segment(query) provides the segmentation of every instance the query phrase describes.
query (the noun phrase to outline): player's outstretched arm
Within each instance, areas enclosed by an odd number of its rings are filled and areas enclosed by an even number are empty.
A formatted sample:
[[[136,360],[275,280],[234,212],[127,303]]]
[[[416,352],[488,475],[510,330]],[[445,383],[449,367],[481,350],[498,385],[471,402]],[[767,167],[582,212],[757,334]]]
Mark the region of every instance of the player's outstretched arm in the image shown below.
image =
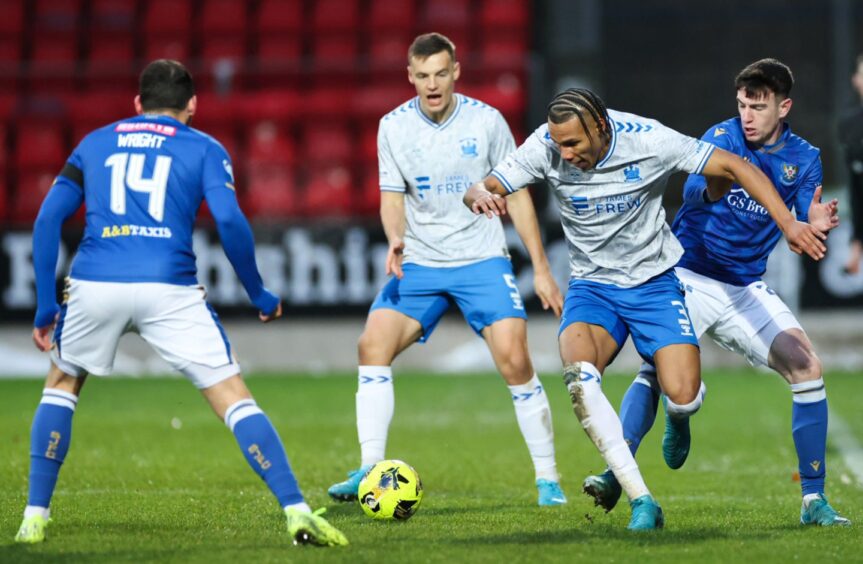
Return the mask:
[[[259,310],[259,319],[266,322],[281,316],[280,298],[265,288],[256,263],[253,234],[247,220],[241,211],[234,192],[226,188],[210,189],[205,193],[208,205],[215,220],[224,251],[254,306]]]
[[[506,215],[507,211],[507,206],[505,197],[508,193],[500,181],[495,176],[489,176],[483,180],[474,184],[468,189],[463,198],[463,203],[475,214],[484,214],[489,218],[496,216]]]
[[[43,202],[33,228],[33,258],[37,295],[37,309],[34,321],[33,340],[38,349],[44,352],[50,349],[52,329],[59,311],[59,306],[56,300],[56,271],[62,225],[83,203],[83,188],[61,174],[57,179]]]
[[[509,196],[508,205],[508,210],[514,225],[530,256],[534,272],[534,289],[545,310],[551,309],[558,317],[562,314],[563,298],[559,288],[552,275],[551,270],[542,242],[535,208],[528,190],[521,190]]]
[[[382,224],[388,241],[388,250],[385,267],[387,275],[394,275],[399,279],[403,278],[402,264],[404,248],[404,238],[406,222],[405,207],[405,196],[403,192],[381,191],[381,199],[380,212]]]
[[[823,258],[826,248],[823,241],[827,236],[811,225],[796,220],[768,178],[760,169],[729,152],[716,148],[711,155],[702,172],[703,176],[725,178],[745,188],[749,194],[767,210],[785,236],[791,250],[798,254],[805,253],[817,261]]]

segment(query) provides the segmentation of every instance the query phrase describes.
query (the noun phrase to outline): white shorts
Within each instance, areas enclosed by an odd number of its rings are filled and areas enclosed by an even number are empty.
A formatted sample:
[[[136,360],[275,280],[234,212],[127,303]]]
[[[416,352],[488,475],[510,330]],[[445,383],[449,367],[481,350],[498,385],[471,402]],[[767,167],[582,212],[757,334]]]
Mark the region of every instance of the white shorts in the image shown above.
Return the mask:
[[[119,340],[126,332],[135,332],[151,345],[166,362],[185,375],[200,389],[209,387],[240,372],[240,368],[232,353],[230,344],[216,314],[206,302],[206,292],[202,286],[183,286],[159,283],[120,283],[87,281],[68,279],[63,307],[55,330],[51,358],[62,371],[77,377],[90,373],[102,376],[111,374]]]
[[[706,332],[721,348],[743,355],[750,364],[767,366],[770,348],[777,334],[790,329],[802,329],[797,319],[780,297],[762,281],[753,282],[747,286],[737,286],[721,282],[680,267],[674,269],[686,290],[686,303],[696,334],[699,338]]]

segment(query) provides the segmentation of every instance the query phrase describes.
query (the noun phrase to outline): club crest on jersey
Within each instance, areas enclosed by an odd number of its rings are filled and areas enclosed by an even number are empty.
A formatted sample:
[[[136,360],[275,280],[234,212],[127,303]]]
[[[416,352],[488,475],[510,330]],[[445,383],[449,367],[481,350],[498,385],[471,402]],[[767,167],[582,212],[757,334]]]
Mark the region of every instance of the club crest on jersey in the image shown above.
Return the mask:
[[[635,164],[631,164],[623,170],[625,178],[625,182],[629,183],[634,182],[638,182],[642,180],[639,167]]]
[[[797,165],[789,163],[782,163],[781,168],[782,174],[780,180],[783,184],[788,185],[793,184],[797,177],[799,169]]]
[[[476,138],[463,138],[458,142],[460,143],[461,155],[464,158],[476,158],[479,156],[477,142]]]

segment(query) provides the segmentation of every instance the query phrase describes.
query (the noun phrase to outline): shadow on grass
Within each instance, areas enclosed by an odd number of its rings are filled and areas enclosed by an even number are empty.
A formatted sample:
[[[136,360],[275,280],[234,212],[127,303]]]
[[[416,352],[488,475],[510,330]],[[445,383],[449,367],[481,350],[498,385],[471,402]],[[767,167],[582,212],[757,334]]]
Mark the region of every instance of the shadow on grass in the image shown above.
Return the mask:
[[[451,539],[453,543],[472,545],[520,545],[543,544],[601,543],[617,542],[632,545],[672,546],[677,545],[689,545],[703,541],[727,540],[732,539],[736,542],[745,541],[758,541],[773,538],[771,531],[764,530],[747,532],[739,531],[730,531],[726,528],[718,527],[696,527],[678,531],[663,530],[635,532],[622,528],[605,525],[592,525],[587,528],[573,528],[569,530],[551,530],[514,532],[505,534],[483,535]]]

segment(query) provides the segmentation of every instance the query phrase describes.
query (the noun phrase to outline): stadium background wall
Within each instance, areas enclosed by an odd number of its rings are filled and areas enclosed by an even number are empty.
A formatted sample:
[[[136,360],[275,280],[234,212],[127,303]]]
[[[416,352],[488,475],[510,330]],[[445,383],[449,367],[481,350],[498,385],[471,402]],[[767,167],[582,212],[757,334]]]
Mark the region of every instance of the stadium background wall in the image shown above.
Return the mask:
[[[267,286],[283,298],[288,314],[305,316],[363,314],[386,279],[383,269],[387,248],[383,234],[377,225],[359,222],[350,224],[256,228],[257,256],[261,273]],[[24,230],[0,230],[0,316],[5,321],[30,321],[35,307],[35,292],[32,263],[32,232]],[[802,291],[799,296],[782,295],[791,304],[797,303],[801,309],[863,307],[863,276],[851,277],[842,272],[843,256],[837,252],[819,264],[795,257],[790,260],[803,261]],[[248,299],[222,250],[214,228],[198,230],[194,239],[199,281],[207,288],[209,300],[223,316],[248,315]],[[529,309],[537,310],[540,304],[533,294],[532,271],[528,257],[512,227],[507,225],[506,233],[519,287]],[[546,231],[547,252],[556,278],[564,290],[569,271],[566,244],[559,230],[551,226]],[[58,273],[58,290],[62,290],[62,278],[68,271],[69,263],[81,235],[77,228],[64,231]],[[789,271],[788,262],[773,269],[772,262],[766,279],[780,294],[787,293],[779,281]],[[830,237],[842,241],[848,236],[844,228]]]

